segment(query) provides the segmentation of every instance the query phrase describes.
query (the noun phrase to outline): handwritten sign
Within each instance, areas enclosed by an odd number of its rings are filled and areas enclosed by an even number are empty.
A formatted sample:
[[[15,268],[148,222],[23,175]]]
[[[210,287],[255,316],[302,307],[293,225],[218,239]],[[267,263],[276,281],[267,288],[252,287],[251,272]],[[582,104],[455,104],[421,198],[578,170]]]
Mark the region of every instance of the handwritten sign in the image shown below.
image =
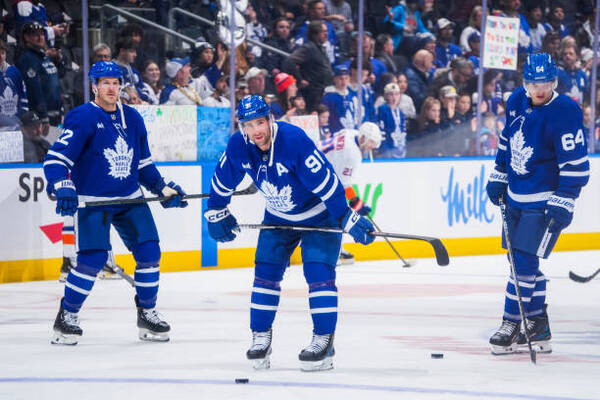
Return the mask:
[[[23,137],[21,131],[0,131],[0,163],[19,162],[24,162]]]
[[[197,161],[217,161],[226,148],[229,138],[230,108],[210,107],[198,107],[197,110]]]
[[[302,128],[313,142],[318,143],[320,139],[318,115],[305,115],[303,116],[294,116],[290,117],[290,123],[298,127]]]
[[[144,120],[148,134],[149,147],[154,161],[196,161],[196,154],[197,142],[196,127],[197,117],[196,106],[190,105],[164,106],[145,105],[141,106],[135,106],[136,110],[140,113]]]
[[[488,16],[486,20],[485,33],[485,37],[483,42],[484,48],[483,68],[491,68],[512,70],[516,70],[517,66],[517,61],[519,37],[520,21],[518,18],[508,18],[504,17]]]

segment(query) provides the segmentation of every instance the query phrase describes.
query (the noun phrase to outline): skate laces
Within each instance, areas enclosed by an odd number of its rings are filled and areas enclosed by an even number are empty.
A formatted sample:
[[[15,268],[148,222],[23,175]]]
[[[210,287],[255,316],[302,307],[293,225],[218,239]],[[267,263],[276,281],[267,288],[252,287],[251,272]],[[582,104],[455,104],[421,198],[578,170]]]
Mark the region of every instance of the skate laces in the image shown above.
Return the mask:
[[[79,326],[79,321],[78,314],[67,311],[64,311],[63,318],[64,318],[64,322],[68,325],[77,326]]]
[[[328,346],[331,336],[332,335],[321,335],[313,334],[312,341],[309,346],[304,349],[304,351],[311,352],[317,354],[321,352]]]
[[[157,312],[155,308],[151,308],[153,309],[142,309],[144,316],[148,321],[156,324],[160,324],[162,321],[161,315]]]
[[[511,335],[515,332],[517,325],[517,323],[510,321],[504,321],[499,329],[499,333],[505,334],[510,336]]]
[[[271,341],[271,337],[272,335],[270,329],[269,331],[263,332],[257,332],[253,331],[252,334],[253,340],[251,348],[253,350],[259,350],[264,349],[270,346]]]

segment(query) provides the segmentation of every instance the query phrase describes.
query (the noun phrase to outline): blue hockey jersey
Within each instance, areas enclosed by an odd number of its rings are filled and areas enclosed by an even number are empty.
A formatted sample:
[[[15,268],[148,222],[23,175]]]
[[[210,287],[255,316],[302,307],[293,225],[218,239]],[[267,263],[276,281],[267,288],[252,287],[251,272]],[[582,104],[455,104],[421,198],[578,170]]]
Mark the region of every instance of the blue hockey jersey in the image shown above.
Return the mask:
[[[380,128],[384,134],[384,137],[380,147],[380,151],[389,150],[394,150],[394,155],[397,157],[406,157],[406,130],[404,113],[398,108],[393,109],[387,104],[383,104],[377,109],[378,123]]]
[[[28,110],[28,103],[25,85],[23,78],[18,69],[14,66],[9,65],[7,69],[4,71],[0,68],[0,114],[7,116],[19,116]]]
[[[139,186],[140,182],[154,193],[158,193],[165,185],[163,179],[152,161],[148,143],[147,133],[142,116],[133,108],[123,104],[125,125],[121,119],[121,114],[118,109],[114,112],[107,112],[91,101],[75,108],[66,115],[63,132],[48,152],[44,162],[44,172],[50,188],[55,182],[65,179],[70,176],[76,188],[80,202],[121,199],[131,199],[143,196]]]
[[[584,95],[588,87],[588,79],[584,71],[579,68],[569,71],[561,67],[557,68],[557,75],[558,81],[557,92],[566,95],[581,104],[584,102]]]
[[[357,129],[356,118],[356,111],[358,107],[358,100],[357,93],[348,88],[345,93],[341,93],[334,86],[330,86],[325,89],[325,93],[320,102],[329,108],[329,126],[332,133],[336,133],[343,129]]]
[[[500,137],[496,159],[496,170],[508,175],[508,203],[513,207],[522,209],[535,208],[543,208],[550,195],[554,194],[573,199],[578,198],[581,188],[589,181],[589,163],[587,151],[587,139],[583,134],[582,112],[578,105],[566,96],[555,93],[549,103],[538,107],[530,107],[530,100],[522,86],[509,97],[506,110],[507,119],[505,127]]]
[[[270,224],[316,226],[339,226],[339,221],[348,209],[344,189],[331,165],[301,128],[279,120],[273,124],[273,133],[271,146],[269,152],[264,152],[251,142],[246,142],[242,134],[238,131],[230,138],[225,153],[221,156],[212,179],[208,207],[220,209],[227,206],[236,187],[248,173],[267,201],[264,222]]]

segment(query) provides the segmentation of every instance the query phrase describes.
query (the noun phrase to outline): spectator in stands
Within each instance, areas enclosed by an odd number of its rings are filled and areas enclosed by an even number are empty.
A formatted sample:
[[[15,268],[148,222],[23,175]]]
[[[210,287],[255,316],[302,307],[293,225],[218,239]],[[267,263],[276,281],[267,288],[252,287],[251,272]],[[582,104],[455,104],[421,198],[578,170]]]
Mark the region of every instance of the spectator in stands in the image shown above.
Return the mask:
[[[499,0],[499,5],[500,11],[494,13],[494,15],[502,17],[516,18],[520,18],[518,52],[521,53],[531,53],[531,42],[528,31],[529,26],[526,17],[519,12],[521,5],[521,0]]]
[[[325,7],[326,11],[324,18],[327,21],[331,22],[332,25],[336,34],[343,32],[345,23],[348,21],[352,21],[352,11],[351,7],[347,1],[341,0],[324,0]]]
[[[390,5],[396,2],[390,1],[386,7],[387,14],[383,20],[392,36],[395,51],[398,51],[400,44],[404,41],[411,42],[417,33],[428,32],[423,23],[420,17],[420,12],[418,9],[419,4],[418,0],[406,0],[406,6],[399,4],[393,7]],[[402,43],[407,48],[413,47],[411,43]]]
[[[419,136],[441,132],[443,128],[441,117],[441,104],[439,100],[433,97],[427,97],[424,101],[418,119],[418,132]]]
[[[483,80],[482,95],[482,102],[486,103],[488,112],[492,112],[496,116],[499,114],[502,108],[503,100],[500,93],[496,92],[496,85],[499,74],[497,70],[489,69],[484,72]]]
[[[419,3],[422,4],[420,17],[422,22],[424,26],[429,32],[433,32],[435,30],[435,26],[436,22],[439,18],[439,16],[435,8],[435,0],[424,0]]]
[[[45,53],[46,43],[42,25],[35,21],[22,25],[22,36],[24,49],[17,63],[17,67],[24,79],[28,98],[29,109],[36,112],[42,121],[42,131],[45,136],[48,132],[50,124],[56,126],[62,122],[63,110],[58,70]]]
[[[134,65],[137,55],[137,43],[131,38],[126,38],[122,37],[116,42],[115,49],[116,58],[114,60],[121,68],[123,76],[123,83],[133,85],[137,90],[140,97],[144,102],[149,100],[143,92],[143,82],[141,74]]]
[[[384,95],[385,103],[378,107],[377,112],[377,118],[378,124],[384,136],[381,145],[378,149],[374,149],[374,156],[378,158],[402,158],[406,157],[406,123],[404,114],[400,107],[401,92],[397,84],[393,83],[388,83],[384,89]]]
[[[308,3],[308,7],[307,11],[308,17],[307,21],[301,26],[297,30],[295,37],[295,43],[297,46],[302,45],[309,40],[308,29],[310,23],[314,21],[319,21],[326,25],[327,35],[321,44],[331,65],[335,64],[339,56],[339,53],[337,37],[334,29],[331,23],[325,20],[326,13],[325,4],[322,0],[310,0]]]
[[[381,77],[376,91],[375,92],[375,100],[374,104],[375,110],[381,105],[385,103],[385,100],[383,94],[385,86],[390,83],[398,83],[397,77],[393,74],[389,73],[384,73]]]
[[[140,98],[137,92],[137,90],[133,85],[127,84],[122,89],[120,93],[120,98],[123,104],[132,105],[140,105],[145,104]]]
[[[588,48],[585,48],[581,50],[581,68],[585,71],[588,82],[590,82],[591,76],[591,72],[593,65],[593,50]]]
[[[309,113],[306,107],[306,103],[304,97],[301,95],[297,95],[291,99],[292,106],[290,110],[289,109],[285,116],[289,121],[289,117],[296,116],[308,115]]]
[[[287,18],[282,17],[275,20],[272,31],[269,37],[266,39],[265,44],[283,51],[287,53],[292,53],[292,44],[290,36],[291,23]],[[282,67],[285,57],[280,54],[266,50],[265,56],[261,60],[261,66],[267,70],[271,76],[277,76],[282,71]]]
[[[191,74],[192,78],[196,79],[200,77],[204,72],[214,64],[214,54],[215,50],[213,45],[211,43],[204,41],[199,41],[195,43],[190,55]]]
[[[462,57],[459,57],[452,60],[450,64],[450,71],[442,73],[435,78],[429,89],[429,96],[433,97],[437,97],[438,94],[441,87],[448,85],[454,86],[459,92],[465,89],[469,80],[473,77],[474,67],[472,62]]]
[[[236,104],[244,97],[248,95],[249,93],[248,86],[246,80],[243,78],[238,80],[236,84],[235,97]]]
[[[590,5],[584,8],[583,13],[585,20],[578,29],[575,30],[575,37],[577,41],[578,47],[583,50],[584,48],[591,49],[593,48],[594,31],[595,23],[595,9]]]
[[[468,24],[462,31],[460,37],[459,43],[463,53],[467,53],[472,52],[472,49],[468,42],[470,35],[474,33],[481,33],[482,13],[482,7],[479,5],[473,8],[470,14]]]
[[[406,94],[408,86],[408,81],[406,76],[403,72],[397,75],[397,83],[401,94],[399,106],[406,118],[406,119],[411,120],[416,118],[416,109],[412,98]]]
[[[543,38],[546,34],[546,30],[541,22],[543,17],[543,13],[541,3],[532,2],[526,5],[527,14],[526,14],[529,27],[529,34],[531,41],[531,46],[532,52],[537,53],[541,51]]]
[[[192,85],[189,59],[174,58],[167,62],[165,69],[168,77],[170,78],[170,82],[163,90],[160,97],[160,104],[171,105],[202,105],[201,99],[194,85]]]
[[[354,30],[354,23],[351,21],[347,21],[344,25],[344,31],[338,34],[337,35],[339,52],[339,56],[340,60],[346,60],[352,57],[353,44],[354,40],[353,38]]]
[[[374,57],[374,44],[372,36],[370,32],[365,31],[362,44],[363,46],[363,59],[369,61],[371,66],[372,75],[369,74],[368,83],[374,86],[378,84],[379,79],[382,74],[387,72],[387,70],[384,63]],[[358,54],[357,50],[359,38],[358,31],[353,36],[354,41],[352,54],[354,59],[356,59]],[[345,63],[347,67],[350,67],[351,61],[347,60]]]
[[[465,58],[472,62],[474,67],[474,75],[478,75],[479,71],[480,59],[480,43],[481,37],[478,32],[472,32],[468,39],[468,43],[471,50],[470,50],[465,54]]]
[[[256,11],[251,3],[249,3],[244,13],[246,18],[246,37],[260,42],[264,42],[267,36],[268,31],[258,20]],[[251,46],[251,50],[254,55],[256,59],[260,59],[262,55],[263,49],[259,46]]]
[[[245,76],[245,80],[247,81],[250,94],[255,95],[265,96],[265,70],[255,67],[251,67],[248,71]]]
[[[437,67],[443,68],[449,66],[451,60],[462,56],[462,52],[459,46],[451,42],[453,35],[453,31],[454,23],[445,18],[442,18],[437,21],[436,48],[436,57],[434,63]]]
[[[193,85],[196,89],[201,99],[208,97],[213,93],[217,80],[222,76],[225,63],[228,60],[229,50],[227,46],[221,42],[218,42],[216,48],[217,59],[196,78],[193,78]],[[207,56],[210,52],[205,50],[202,52],[203,57]],[[241,46],[237,47],[241,49]]]
[[[332,133],[334,134],[343,129],[357,129],[356,114],[358,101],[355,92],[349,90],[350,76],[350,70],[343,64],[334,67],[334,74],[333,81],[334,85],[325,88],[325,93],[320,104],[325,104],[328,108],[330,113],[329,118],[329,126]]]
[[[457,101],[455,117],[456,119],[460,119],[463,123],[469,122],[473,116],[471,109],[471,95],[467,92],[461,92],[458,97]]]
[[[112,55],[110,47],[105,43],[100,43],[93,47],[93,49],[91,59],[91,65],[98,61],[110,61],[112,57]]]
[[[563,38],[569,34],[568,30],[564,24],[562,23],[565,17],[564,9],[562,5],[557,2],[551,8],[550,14],[548,16],[548,21],[543,26],[546,32],[558,32],[561,38]]]
[[[558,81],[557,92],[566,95],[570,97],[581,105],[582,105],[588,86],[587,77],[584,71],[578,67],[579,56],[576,44],[565,45],[561,50],[561,59],[562,63],[557,72],[557,77]]]
[[[376,110],[374,106],[375,100],[375,94],[370,83],[368,81],[370,76],[372,76],[371,69],[372,63],[363,58],[361,86],[362,100],[362,123],[367,121],[376,122]],[[354,96],[358,96],[358,59],[353,59],[350,64],[350,81],[349,88],[354,94]]]
[[[332,137],[331,131],[329,127],[329,110],[327,106],[323,104],[319,104],[316,110],[318,117],[319,124],[320,140],[326,140]]]
[[[448,85],[441,88],[439,94],[439,98],[441,105],[440,121],[444,125],[456,124],[455,118],[456,110],[457,99],[458,95],[455,88],[450,85]]]
[[[158,105],[160,102],[160,96],[164,86],[161,82],[161,73],[160,69],[158,65],[155,61],[151,60],[147,60],[142,68],[143,88],[142,90],[148,99],[148,103],[154,105]]]
[[[4,18],[0,18],[0,40],[6,44],[6,51],[7,55],[6,58],[8,63],[14,64],[16,51],[17,42],[16,38],[10,35],[8,31],[8,27],[6,22]]]
[[[403,56],[398,56],[394,54],[394,49],[392,37],[388,34],[381,34],[377,36],[375,44],[375,58],[384,64],[387,72],[397,75],[400,71],[405,69],[408,64],[407,59]]]
[[[553,31],[547,31],[547,32],[542,42],[542,52],[549,54],[556,60],[560,60],[560,51],[561,37],[559,32]]]
[[[272,113],[275,119],[281,118],[291,107],[291,98],[295,97],[298,93],[298,89],[295,78],[291,75],[281,72],[275,78],[275,85],[277,93],[277,100],[270,104]]]
[[[42,3],[38,0],[17,0],[13,2],[13,7],[15,22],[15,31],[20,32],[25,24],[32,22],[38,22],[42,27],[46,41],[50,46],[54,46],[55,37],[63,34],[67,24],[63,23],[50,27],[48,23],[49,20],[46,9]]]
[[[23,145],[24,163],[42,163],[51,145],[43,138],[42,131],[42,121],[36,113],[32,111],[27,111],[20,116],[21,126],[21,130],[23,137]]]
[[[26,88],[25,83],[19,69],[7,62],[7,46],[5,42],[0,40],[0,114],[6,117],[18,117],[29,110]]]
[[[415,107],[419,110],[426,96],[428,89],[429,73],[433,65],[433,61],[434,57],[432,53],[423,49],[416,52],[414,56],[411,65],[406,69],[407,85],[407,94],[413,99]]]
[[[299,83],[300,90],[306,101],[308,111],[314,110],[320,101],[324,88],[332,83],[333,73],[329,60],[324,50],[323,45],[327,39],[328,32],[327,27],[322,21],[316,20],[309,23],[307,30],[308,39],[306,43],[295,49],[293,53],[284,61],[283,68],[284,72],[292,74]]]
[[[136,55],[134,62],[132,62],[133,66],[138,70],[142,70],[144,65],[150,58],[147,53],[143,50],[142,45],[144,31],[141,25],[137,23],[133,22],[125,24],[119,33],[118,39],[131,39],[135,43]]]
[[[207,98],[203,99],[203,105],[209,107],[219,107],[226,108],[231,106],[228,96],[229,92],[229,88],[228,84],[229,76],[227,75],[223,75],[217,80],[213,94]]]

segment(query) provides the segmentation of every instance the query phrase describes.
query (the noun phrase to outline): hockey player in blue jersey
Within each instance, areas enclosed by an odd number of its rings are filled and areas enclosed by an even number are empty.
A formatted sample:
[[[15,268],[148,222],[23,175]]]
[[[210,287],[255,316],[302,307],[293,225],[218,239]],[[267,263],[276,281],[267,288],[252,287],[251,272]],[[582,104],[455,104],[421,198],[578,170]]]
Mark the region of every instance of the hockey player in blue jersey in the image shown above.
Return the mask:
[[[550,55],[542,53],[528,56],[523,71],[524,87],[515,90],[508,100],[506,108],[507,121],[499,141],[495,168],[491,173],[487,187],[488,196],[493,204],[498,205],[501,198],[506,198],[508,233],[513,248],[516,277],[510,277],[506,290],[503,320],[501,327],[490,339],[492,354],[504,354],[516,352],[526,344],[526,338],[520,331],[521,320],[514,282],[515,278],[520,288],[530,339],[535,349],[541,352],[551,352],[551,335],[545,302],[546,280],[539,268],[539,259],[548,257],[554,246],[561,231],[571,223],[575,202],[582,188],[589,181],[589,164],[587,152],[587,140],[583,133],[582,111],[573,100],[564,95],[556,93],[556,67]],[[502,244],[506,248],[505,237]]]
[[[346,201],[344,189],[332,166],[302,129],[284,122],[273,122],[268,105],[260,95],[245,96],[238,105],[237,112],[240,128],[229,140],[227,148],[217,165],[212,181],[208,209],[205,213],[211,237],[220,242],[232,241],[236,236],[237,222],[227,207],[233,192],[246,173],[250,176],[266,199],[265,224],[294,226],[341,227],[357,241],[366,245],[374,241],[372,224],[349,207]],[[341,246],[341,234],[315,231],[299,231],[283,229],[264,229],[260,231],[255,259],[255,276],[251,298],[250,323],[253,339],[247,358],[254,361],[255,369],[264,369],[270,366],[272,327],[280,297],[280,283],[293,251],[301,241],[304,274],[309,288],[309,305],[314,327],[312,341],[299,355],[302,370],[323,370],[333,368],[333,342],[337,316],[337,295],[335,266]]]
[[[62,215],[75,215],[75,241],[77,253],[77,265],[67,275],[65,290],[55,322],[53,344],[76,344],[82,333],[78,318],[78,312],[91,290],[98,273],[104,266],[111,248],[109,239],[110,225],[114,226],[136,261],[135,281],[139,336],[141,340],[168,341],[169,324],[161,319],[155,308],[158,293],[160,252],[158,234],[148,204],[142,204],[77,208],[80,202],[104,200],[133,199],[142,197],[140,183],[155,194],[164,197],[163,207],[184,207],[188,204],[182,200],[183,190],[173,182],[166,183],[152,161],[143,119],[135,109],[118,103],[122,75],[120,67],[113,62],[99,61],[91,67],[89,74],[96,100],[75,108],[66,116],[63,132],[49,151],[44,162],[44,172],[48,182],[47,189],[57,200],[56,212]]]

